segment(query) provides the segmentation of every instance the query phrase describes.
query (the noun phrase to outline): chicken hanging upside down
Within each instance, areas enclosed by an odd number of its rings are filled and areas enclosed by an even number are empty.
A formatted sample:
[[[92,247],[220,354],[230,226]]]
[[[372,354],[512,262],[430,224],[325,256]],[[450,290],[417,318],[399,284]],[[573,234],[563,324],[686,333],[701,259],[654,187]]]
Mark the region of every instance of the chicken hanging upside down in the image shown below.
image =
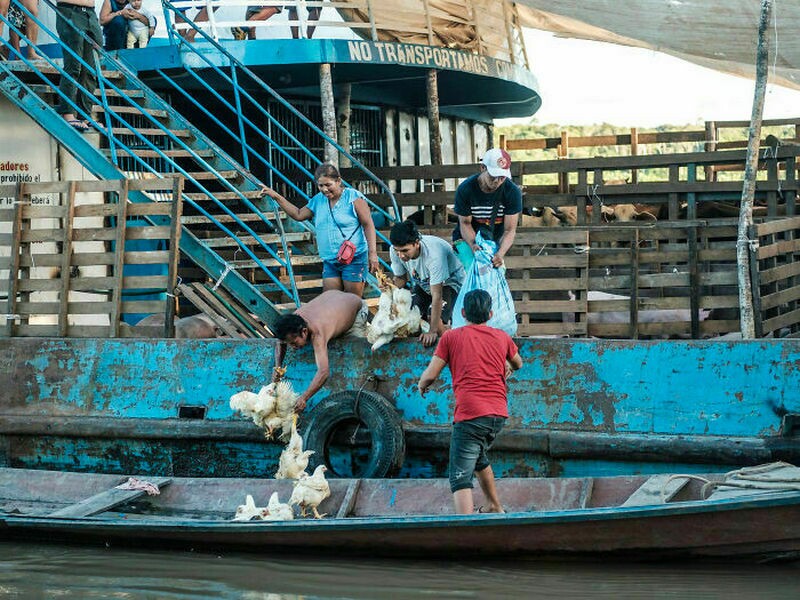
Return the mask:
[[[373,319],[367,328],[367,341],[372,344],[372,352],[396,338],[402,338],[417,334],[420,330],[427,331],[427,323],[422,321],[419,308],[412,305],[412,296],[409,290],[395,286],[390,277],[379,270],[375,273],[382,291],[379,301],[378,310]]]
[[[327,469],[324,465],[319,465],[311,476],[303,473],[293,486],[295,486],[289,501],[289,506],[300,505],[301,516],[306,516],[306,509],[311,508],[315,518],[320,519],[326,515],[318,512],[317,508],[330,494],[330,488],[324,474]]]
[[[265,429],[267,438],[271,439],[277,429],[281,429],[281,439],[290,436],[298,396],[292,389],[291,383],[281,380],[265,386],[256,394],[249,391],[243,391],[233,395],[230,399],[230,408],[253,420],[256,425]]]

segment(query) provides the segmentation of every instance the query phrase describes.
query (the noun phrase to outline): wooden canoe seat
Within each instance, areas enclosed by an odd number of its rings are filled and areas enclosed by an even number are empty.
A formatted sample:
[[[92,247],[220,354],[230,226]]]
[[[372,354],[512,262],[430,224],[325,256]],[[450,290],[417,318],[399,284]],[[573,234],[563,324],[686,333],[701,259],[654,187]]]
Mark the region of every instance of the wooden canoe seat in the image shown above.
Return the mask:
[[[647,480],[634,492],[630,496],[621,506],[641,506],[662,504],[672,499],[689,482],[689,478],[676,478],[667,483],[672,474],[659,474],[652,476]]]
[[[354,507],[358,491],[361,483],[361,479],[354,479],[349,484],[339,509],[336,515],[336,518],[346,518],[352,511]]]
[[[128,501],[133,500],[145,494],[145,490],[125,490],[112,488],[51,513],[49,517],[88,517],[102,513]],[[172,480],[168,478],[150,478],[146,481],[162,488],[169,484]]]

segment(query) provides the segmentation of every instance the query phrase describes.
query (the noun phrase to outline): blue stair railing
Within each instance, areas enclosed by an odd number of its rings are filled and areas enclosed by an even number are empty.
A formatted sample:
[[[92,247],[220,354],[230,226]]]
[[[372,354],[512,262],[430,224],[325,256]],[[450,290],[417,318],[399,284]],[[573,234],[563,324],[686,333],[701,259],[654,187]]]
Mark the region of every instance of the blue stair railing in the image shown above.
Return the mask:
[[[62,43],[62,52],[69,52],[97,74],[98,95],[73,80],[79,92],[103,108],[104,122],[97,121],[74,103],[70,102],[76,114],[87,121],[107,141],[110,157],[103,156],[38,96],[35,90],[15,76],[9,65],[0,64],[0,86],[14,102],[48,129],[95,175],[106,178],[119,178],[124,175],[118,167],[121,154],[130,157],[139,169],[159,177],[164,175],[138,155],[127,139],[133,136],[139,145],[148,149],[173,172],[181,174],[215,206],[229,216],[231,221],[251,236],[265,253],[288,273],[290,285],[288,289],[237,234],[205,209],[203,205],[185,196],[185,200],[239,246],[268,276],[275,288],[299,305],[299,297],[293,275],[289,248],[278,208],[273,201],[265,199],[276,218],[270,220],[263,209],[251,201],[246,192],[259,190],[262,184],[247,168],[240,165],[184,119],[159,96],[140,81],[131,69],[90,41],[95,48],[95,64],[89,66]],[[109,93],[136,112],[150,128],[158,131],[169,141],[169,145],[193,159],[202,170],[212,174],[220,185],[227,190],[272,231],[278,231],[283,252],[283,258],[244,221],[185,168],[131,124],[120,106],[109,103]],[[230,292],[269,324],[278,314],[273,305],[223,259],[186,230],[181,243],[182,250],[216,279],[231,274],[223,283]],[[251,94],[243,93],[237,81],[237,70],[252,78],[259,79],[226,53],[232,62],[230,83],[238,99],[234,108],[241,116],[241,98],[254,103]],[[245,124],[258,131],[249,119],[240,121],[239,134],[244,162],[248,164],[251,156],[260,157],[245,140]],[[28,69],[50,86],[50,79],[32,62],[20,56]],[[268,169],[303,196],[305,192],[266,162]],[[46,64],[62,77],[70,78],[57,61],[44,57]],[[276,149],[311,178],[311,173],[270,139]],[[189,130],[196,141],[189,143],[172,132],[178,129]],[[242,180],[235,186],[224,176],[226,171],[234,171]],[[118,85],[104,69],[110,69],[124,80],[124,85]],[[30,43],[26,36],[0,14],[5,24],[16,31],[25,42]],[[56,35],[39,21],[40,29],[58,40]],[[269,88],[271,95],[291,109],[289,104]],[[167,117],[166,124],[154,116],[159,110]],[[386,215],[395,220],[400,213],[393,201],[395,215]],[[115,132],[115,126],[125,132],[124,136]],[[206,119],[213,116],[202,107]],[[23,7],[19,10],[36,19]],[[348,156],[354,164],[360,164],[354,157]],[[54,9],[50,0],[43,2]],[[296,139],[296,143],[312,156]],[[374,178],[385,189],[383,182]],[[129,94],[132,88],[137,94]]]

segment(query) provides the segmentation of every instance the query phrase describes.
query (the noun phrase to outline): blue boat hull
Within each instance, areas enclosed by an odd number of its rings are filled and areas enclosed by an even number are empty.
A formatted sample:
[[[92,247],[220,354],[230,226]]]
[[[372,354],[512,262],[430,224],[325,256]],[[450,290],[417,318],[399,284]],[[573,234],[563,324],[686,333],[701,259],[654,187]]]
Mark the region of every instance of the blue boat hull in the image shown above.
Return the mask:
[[[794,460],[800,453],[800,444],[794,434],[795,415],[800,415],[800,340],[714,341],[634,341],[519,339],[525,365],[509,382],[510,419],[493,455],[497,472],[505,476],[554,475],[576,476],[639,472],[697,471],[716,466],[754,464],[776,459]],[[256,391],[268,381],[273,362],[273,340],[132,340],[12,338],[0,340],[0,390],[0,432],[5,439],[3,463],[8,466],[92,471],[213,476],[272,475],[282,446],[264,441],[262,432],[229,409],[230,395],[245,389]],[[448,378],[423,399],[416,392],[416,380],[431,356],[414,341],[396,341],[373,354],[364,340],[340,340],[331,345],[331,378],[310,406],[336,391],[366,389],[375,391],[389,400],[401,414],[408,449],[400,476],[435,477],[445,474],[449,425],[454,405]],[[306,386],[316,371],[311,351],[306,349],[287,354],[288,378],[298,390]]]

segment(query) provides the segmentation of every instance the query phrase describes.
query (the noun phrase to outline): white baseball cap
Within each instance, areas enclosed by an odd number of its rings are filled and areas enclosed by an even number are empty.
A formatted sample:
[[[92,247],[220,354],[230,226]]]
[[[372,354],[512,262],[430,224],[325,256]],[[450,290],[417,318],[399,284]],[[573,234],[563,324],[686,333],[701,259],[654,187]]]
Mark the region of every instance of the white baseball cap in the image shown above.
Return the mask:
[[[510,167],[511,163],[511,158],[506,150],[498,148],[492,148],[485,153],[480,162],[485,165],[489,174],[493,177],[499,177],[503,176],[509,178],[511,177]]]

